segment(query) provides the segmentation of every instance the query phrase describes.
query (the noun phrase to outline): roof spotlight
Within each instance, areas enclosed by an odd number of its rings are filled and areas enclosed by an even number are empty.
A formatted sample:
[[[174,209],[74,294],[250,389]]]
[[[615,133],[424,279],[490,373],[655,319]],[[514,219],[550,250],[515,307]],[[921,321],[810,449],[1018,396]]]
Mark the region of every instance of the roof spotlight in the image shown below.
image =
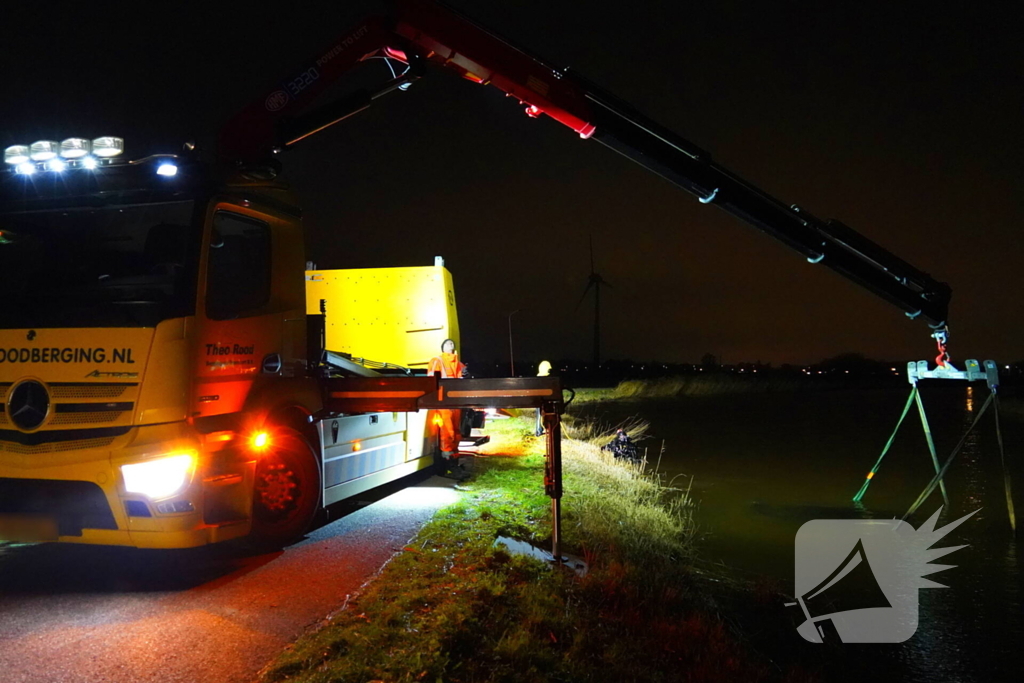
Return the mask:
[[[98,160],[94,157],[90,156],[86,156],[81,159],[81,167],[87,170],[95,170],[98,166]]]
[[[67,169],[67,163],[59,158],[55,158],[48,161],[45,166],[46,170],[54,172],[62,172]]]
[[[30,175],[36,172],[36,168],[34,164],[30,162],[24,162],[17,165],[15,170],[19,174],[26,175]]]
[[[92,151],[95,156],[106,158],[117,156],[123,153],[124,149],[124,141],[121,137],[106,136],[97,138],[92,141]]]
[[[18,165],[29,161],[29,147],[25,145],[13,145],[6,148],[4,152],[4,160],[6,164]]]
[[[89,154],[91,148],[91,144],[90,140],[82,138],[68,138],[63,141],[60,146],[60,156],[66,159],[77,159]]]
[[[29,156],[32,161],[47,161],[56,157],[59,153],[60,145],[55,141],[42,140],[31,143]]]
[[[177,166],[174,163],[164,162],[157,167],[156,173],[161,176],[172,177],[176,175],[178,170]]]

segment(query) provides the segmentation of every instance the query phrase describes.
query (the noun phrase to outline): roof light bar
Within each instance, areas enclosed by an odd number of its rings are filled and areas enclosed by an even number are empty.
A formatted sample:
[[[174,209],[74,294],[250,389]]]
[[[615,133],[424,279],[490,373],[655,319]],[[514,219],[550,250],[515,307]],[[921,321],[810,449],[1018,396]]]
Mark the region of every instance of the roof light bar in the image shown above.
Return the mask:
[[[116,136],[102,136],[94,139],[75,137],[65,139],[61,142],[50,140],[40,140],[28,145],[18,144],[9,146],[4,149],[4,161],[8,168],[21,175],[28,175],[44,171],[60,173],[67,170],[92,170],[121,161],[114,158],[124,154],[124,139]],[[164,176],[176,175],[177,168],[174,163],[158,165],[157,173]]]

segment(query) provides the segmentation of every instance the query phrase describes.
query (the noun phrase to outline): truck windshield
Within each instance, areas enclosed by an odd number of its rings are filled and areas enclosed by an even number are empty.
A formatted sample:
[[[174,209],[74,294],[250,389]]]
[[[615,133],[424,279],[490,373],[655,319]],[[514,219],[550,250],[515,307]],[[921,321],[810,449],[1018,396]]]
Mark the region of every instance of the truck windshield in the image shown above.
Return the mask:
[[[0,214],[0,329],[71,327],[152,327],[162,320],[194,314],[198,247],[201,235],[193,220],[193,201],[50,209]]]

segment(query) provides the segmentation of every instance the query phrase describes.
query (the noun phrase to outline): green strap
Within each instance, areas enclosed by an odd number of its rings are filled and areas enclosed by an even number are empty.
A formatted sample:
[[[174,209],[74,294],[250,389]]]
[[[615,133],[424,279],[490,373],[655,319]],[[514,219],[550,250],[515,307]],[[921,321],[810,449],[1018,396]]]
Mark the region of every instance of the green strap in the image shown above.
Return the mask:
[[[1004,448],[999,419],[999,401],[995,391],[993,391],[994,401],[994,412],[997,438],[999,449],[1004,482],[1004,488],[1010,525],[1013,532],[1016,530],[1015,514],[1012,497],[1010,474],[1007,468],[1006,464]]]
[[[870,484],[872,479],[878,470],[884,458],[891,446],[899,430],[901,425],[907,414],[914,399],[918,392],[917,385],[914,384],[906,405],[891,436],[882,451],[877,461],[868,474],[860,489],[853,498],[853,502],[859,502],[865,494]]]
[[[936,473],[939,474],[940,467],[932,435],[920,394],[918,392],[917,397],[917,403],[923,428],[929,451]],[[943,479],[940,474],[939,483],[942,496],[946,506],[949,507],[949,499]]]
[[[967,438],[973,430],[989,406],[993,401],[995,394],[991,392],[972,423],[939,471],[924,490],[918,497],[902,519],[904,520],[915,512],[931,494],[937,486],[960,450],[966,442]]]

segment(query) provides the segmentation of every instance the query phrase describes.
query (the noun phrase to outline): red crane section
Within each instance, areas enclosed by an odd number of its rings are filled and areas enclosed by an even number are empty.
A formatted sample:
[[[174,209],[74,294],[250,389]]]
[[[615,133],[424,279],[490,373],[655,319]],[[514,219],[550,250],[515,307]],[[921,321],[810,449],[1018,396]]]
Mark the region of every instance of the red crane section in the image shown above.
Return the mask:
[[[449,9],[438,5],[417,0],[400,0],[398,14],[399,18],[396,33],[423,50],[429,61],[454,70],[468,80],[495,87],[527,106],[527,113],[532,116],[547,115],[574,130],[586,139],[595,131],[585,90],[565,78],[559,70],[511,45],[505,40]]]
[[[577,74],[555,68],[449,8],[429,0],[398,0],[394,17],[369,19],[343,34],[331,46],[303,64],[233,118],[221,133],[220,154],[225,161],[260,165],[278,152],[364,109],[385,94],[404,88],[424,74],[427,64],[434,64],[474,82],[494,86],[522,103],[531,117],[545,114],[582,135],[626,157],[696,196],[702,203],[714,205],[785,244],[811,262],[825,266],[929,324],[942,344],[946,340],[950,286],[931,277],[837,220],[822,220],[798,206],[784,203],[714,162],[710,153],[655,122]],[[392,66],[392,79],[374,88],[357,90],[313,110],[309,106],[329,86],[369,59],[385,59]]]
[[[400,0],[394,17],[371,17],[345,33],[315,57],[302,63],[280,82],[236,114],[220,132],[219,155],[226,161],[258,162],[312,134],[367,107],[377,97],[421,76],[423,63],[436,64],[468,80],[497,88],[526,105],[528,116],[546,114],[587,138],[595,131],[585,90],[539,59],[529,55],[448,8],[421,0]],[[307,119],[305,112],[328,87],[352,72],[361,62],[382,57],[405,65],[406,71],[374,92],[360,91]]]

